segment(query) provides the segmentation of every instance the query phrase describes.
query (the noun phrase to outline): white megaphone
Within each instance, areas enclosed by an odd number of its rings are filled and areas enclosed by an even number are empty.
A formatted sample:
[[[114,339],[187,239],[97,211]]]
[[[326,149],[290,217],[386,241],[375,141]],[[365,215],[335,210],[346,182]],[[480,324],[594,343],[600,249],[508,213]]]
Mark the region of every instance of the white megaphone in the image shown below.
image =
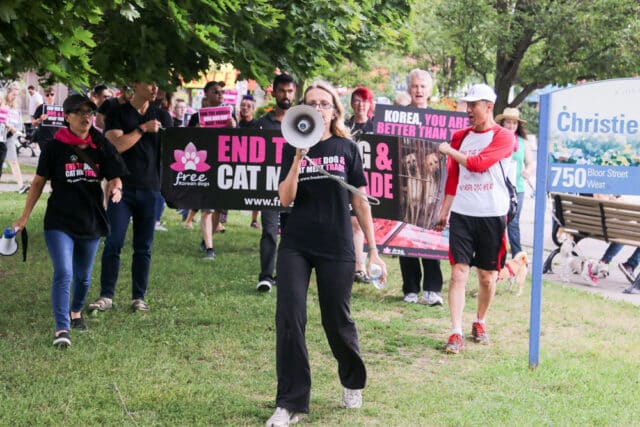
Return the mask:
[[[6,256],[10,256],[16,253],[18,249],[18,245],[15,238],[16,232],[13,227],[6,227],[0,239],[0,255]]]
[[[291,145],[302,150],[306,154],[310,148],[319,142],[324,132],[325,127],[321,113],[311,106],[305,105],[299,105],[289,109],[284,116],[281,125],[281,132],[286,141]]]

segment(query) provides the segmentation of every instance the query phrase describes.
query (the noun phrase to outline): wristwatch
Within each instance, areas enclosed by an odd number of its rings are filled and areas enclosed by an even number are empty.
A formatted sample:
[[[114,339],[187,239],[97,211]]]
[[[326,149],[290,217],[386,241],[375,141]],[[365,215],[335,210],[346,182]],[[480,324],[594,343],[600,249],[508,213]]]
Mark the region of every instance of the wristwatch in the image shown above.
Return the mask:
[[[141,135],[145,133],[145,131],[139,126],[137,126],[136,129]]]

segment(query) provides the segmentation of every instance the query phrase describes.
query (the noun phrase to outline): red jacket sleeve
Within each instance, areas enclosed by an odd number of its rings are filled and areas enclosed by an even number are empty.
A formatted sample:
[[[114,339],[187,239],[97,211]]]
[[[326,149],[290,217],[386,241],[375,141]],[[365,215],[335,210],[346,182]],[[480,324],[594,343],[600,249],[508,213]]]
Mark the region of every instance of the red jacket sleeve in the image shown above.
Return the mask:
[[[497,162],[511,155],[514,149],[514,134],[500,126],[496,125],[493,129],[494,134],[492,142],[479,153],[477,155],[467,157],[467,161],[466,168],[472,172],[484,172]]]

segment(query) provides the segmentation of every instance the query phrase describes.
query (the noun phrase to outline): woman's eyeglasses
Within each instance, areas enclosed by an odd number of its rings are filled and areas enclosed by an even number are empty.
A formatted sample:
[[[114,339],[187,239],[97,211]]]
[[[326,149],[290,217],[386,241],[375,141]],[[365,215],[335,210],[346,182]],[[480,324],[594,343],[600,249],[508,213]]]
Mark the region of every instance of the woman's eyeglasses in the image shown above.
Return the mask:
[[[307,105],[315,109],[326,110],[328,110],[334,108],[334,105],[330,103],[309,103],[305,105]]]
[[[44,95],[47,97],[52,97],[56,95],[53,93],[48,93]]]

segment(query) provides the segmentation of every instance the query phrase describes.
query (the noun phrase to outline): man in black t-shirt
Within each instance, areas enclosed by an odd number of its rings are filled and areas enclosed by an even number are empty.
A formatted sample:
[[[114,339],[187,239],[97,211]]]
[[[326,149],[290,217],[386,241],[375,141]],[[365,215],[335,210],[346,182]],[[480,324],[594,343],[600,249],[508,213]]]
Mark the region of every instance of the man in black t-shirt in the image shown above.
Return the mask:
[[[89,309],[103,311],[111,308],[120,266],[120,253],[123,246],[130,219],[133,218],[133,256],[131,269],[132,279],[132,310],[148,311],[149,307],[145,301],[156,217],[156,199],[160,197],[161,177],[161,162],[160,129],[170,127],[172,123],[169,113],[150,104],[157,96],[158,87],[155,83],[135,82],[133,86],[133,94],[129,102],[117,105],[106,117],[105,135],[121,154],[130,172],[123,180],[123,192],[122,201],[118,204],[109,202],[107,212],[111,225],[111,232],[106,239],[102,259],[100,299],[89,305]]]
[[[262,233],[260,243],[260,253],[261,271],[259,275],[259,281],[257,285],[257,290],[263,292],[269,292],[275,283],[275,278],[274,276],[277,248],[278,225],[279,211],[265,210],[261,212]],[[295,97],[297,85],[292,77],[286,74],[280,74],[275,77],[272,85],[273,95],[276,101],[276,108],[258,119],[256,127],[262,129],[281,129],[281,122],[286,112],[292,105]]]

